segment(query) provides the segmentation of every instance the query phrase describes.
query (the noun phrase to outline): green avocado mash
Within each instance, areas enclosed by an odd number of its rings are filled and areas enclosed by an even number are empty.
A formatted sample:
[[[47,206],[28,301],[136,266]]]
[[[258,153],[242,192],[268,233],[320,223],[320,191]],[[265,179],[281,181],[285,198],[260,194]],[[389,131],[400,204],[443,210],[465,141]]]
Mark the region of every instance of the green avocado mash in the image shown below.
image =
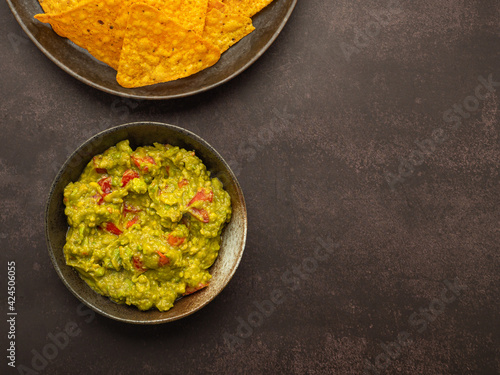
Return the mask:
[[[177,298],[194,292],[208,285],[211,277],[207,269],[214,263],[220,249],[221,231],[231,215],[231,204],[229,195],[217,178],[211,178],[205,166],[195,153],[176,147],[156,143],[152,146],[140,147],[133,151],[126,140],[92,158],[77,182],[68,184],[64,192],[65,212],[68,218],[69,228],[64,249],[67,264],[75,268],[91,288],[101,295],[108,296],[115,302],[136,306],[143,311],[155,306],[161,311],[169,310]]]

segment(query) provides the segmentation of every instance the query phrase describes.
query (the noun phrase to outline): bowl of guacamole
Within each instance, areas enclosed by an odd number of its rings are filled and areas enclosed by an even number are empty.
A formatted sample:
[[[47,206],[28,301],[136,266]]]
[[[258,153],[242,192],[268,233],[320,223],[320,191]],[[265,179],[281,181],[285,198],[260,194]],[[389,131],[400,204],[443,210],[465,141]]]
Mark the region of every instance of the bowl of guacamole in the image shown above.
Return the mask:
[[[119,321],[140,324],[157,324],[175,320],[194,313],[215,298],[231,279],[241,259],[245,245],[247,225],[245,201],[239,183],[227,163],[207,142],[187,130],[168,124],[143,122],[121,125],[97,134],[82,145],[70,156],[57,175],[52,186],[46,208],[46,235],[49,252],[58,275],[73,294],[96,312]]]

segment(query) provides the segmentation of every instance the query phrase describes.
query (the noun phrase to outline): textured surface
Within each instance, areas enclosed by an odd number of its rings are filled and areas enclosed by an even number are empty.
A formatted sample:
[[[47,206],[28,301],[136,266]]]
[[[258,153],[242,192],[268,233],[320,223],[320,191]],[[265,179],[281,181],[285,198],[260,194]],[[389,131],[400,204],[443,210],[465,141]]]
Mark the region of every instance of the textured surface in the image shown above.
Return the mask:
[[[0,158],[2,270],[9,259],[17,262],[17,364],[43,366],[37,352],[53,357],[51,339],[73,322],[79,327],[40,373],[55,374],[161,374],[240,373],[333,374],[495,374],[499,372],[500,259],[499,162],[500,86],[477,90],[480,76],[500,83],[500,3],[495,0],[405,1],[300,1],[288,23],[272,47],[248,70],[223,86],[194,97],[166,102],[130,102],[95,90],[74,79],[52,63],[25,37],[4,2],[0,4],[0,74],[3,92],[0,104],[2,139]],[[142,119],[177,124],[200,135],[216,148],[237,173],[246,198],[249,217],[248,245],[237,273],[221,294],[204,309],[180,321],[153,327],[130,326],[88,314],[58,278],[51,265],[44,239],[43,210],[51,181],[69,153],[92,134],[114,125]],[[5,271],[0,272],[1,312],[5,314]],[[7,325],[0,324],[4,351]],[[387,172],[399,179],[390,185],[386,179]]]

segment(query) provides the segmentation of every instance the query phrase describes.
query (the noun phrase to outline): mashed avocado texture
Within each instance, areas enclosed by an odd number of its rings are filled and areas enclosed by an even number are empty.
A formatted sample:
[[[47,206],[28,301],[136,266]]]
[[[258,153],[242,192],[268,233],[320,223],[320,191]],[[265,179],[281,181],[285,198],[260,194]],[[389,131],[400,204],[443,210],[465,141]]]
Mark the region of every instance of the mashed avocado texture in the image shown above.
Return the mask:
[[[201,160],[191,151],[157,143],[132,150],[128,141],[123,141],[94,157],[87,166],[77,182],[68,184],[64,192],[65,212],[68,218],[69,228],[64,249],[67,264],[75,268],[92,289],[116,302],[134,305],[143,311],[155,307],[161,311],[169,310],[180,296],[190,294],[208,285],[211,277],[208,270],[215,260],[220,249],[221,231],[231,215],[231,204],[229,195],[217,178],[212,178]]]

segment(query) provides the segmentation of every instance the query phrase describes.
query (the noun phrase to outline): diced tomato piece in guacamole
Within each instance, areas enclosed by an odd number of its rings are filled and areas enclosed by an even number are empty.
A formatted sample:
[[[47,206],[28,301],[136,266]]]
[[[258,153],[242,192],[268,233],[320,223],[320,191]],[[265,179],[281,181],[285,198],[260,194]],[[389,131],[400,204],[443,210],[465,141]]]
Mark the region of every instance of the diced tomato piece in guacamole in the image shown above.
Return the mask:
[[[156,165],[156,163],[154,159],[150,156],[140,157],[135,155],[131,155],[132,160],[137,167],[138,168],[142,171],[147,173],[148,171],[149,173],[149,166],[152,165]]]
[[[109,194],[110,194],[112,190],[111,185],[111,177],[103,177],[97,182],[101,188],[102,192],[103,192],[99,200],[98,199],[98,204],[100,205],[104,203],[104,197]]]
[[[170,263],[170,259],[164,255],[164,254],[159,251],[157,251],[157,253],[159,256],[158,266],[159,265],[161,267]]]
[[[196,194],[191,200],[188,205],[189,206],[193,204],[194,202],[199,201],[205,201],[212,202],[213,200],[213,191],[202,188]]]
[[[95,171],[100,174],[104,174],[107,173],[107,169],[99,167],[97,157],[95,157],[92,159]]]
[[[189,184],[189,181],[186,179],[182,179],[182,180],[178,182],[178,187],[181,188]]]
[[[140,271],[144,271],[147,269],[143,264],[141,260],[138,256],[134,256],[132,259],[132,261],[134,268]]]
[[[122,177],[122,187],[124,187],[132,180],[136,178],[139,178],[140,176],[137,172],[130,169],[126,171],[125,171]]]
[[[186,238],[180,237],[172,236],[172,234],[169,234],[167,238],[167,241],[170,245],[174,246],[178,246],[184,243],[185,239]]]
[[[210,219],[209,217],[209,213],[204,209],[198,209],[193,207],[189,209],[191,214],[197,219],[202,222],[205,223],[209,223]]]
[[[99,187],[100,185],[102,192],[103,190],[103,196],[107,195],[108,194],[112,191],[111,184],[111,177],[103,177],[98,181]]]
[[[117,235],[119,235],[123,233],[114,223],[110,222],[109,222],[105,224],[105,230],[106,230],[111,233]]]
[[[134,225],[135,224],[139,221],[139,217],[137,216],[136,215],[133,219],[127,222],[126,227],[127,229]]]
[[[208,286],[209,284],[200,283],[197,287],[186,286],[186,289],[184,294],[182,295],[188,295],[196,292],[197,291],[202,289]]]

